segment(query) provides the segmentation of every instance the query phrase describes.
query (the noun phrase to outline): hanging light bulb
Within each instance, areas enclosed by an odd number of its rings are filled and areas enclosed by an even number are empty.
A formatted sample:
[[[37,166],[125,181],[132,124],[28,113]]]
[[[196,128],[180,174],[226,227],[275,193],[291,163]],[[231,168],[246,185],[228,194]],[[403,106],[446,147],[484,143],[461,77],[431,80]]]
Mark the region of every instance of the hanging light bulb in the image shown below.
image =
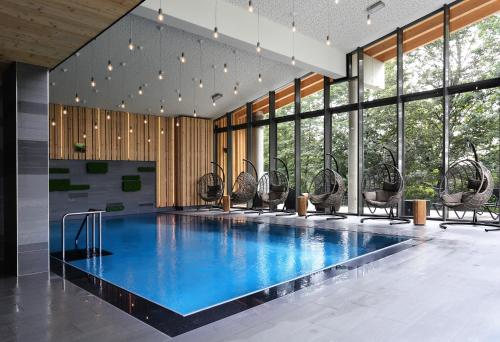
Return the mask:
[[[161,131],[161,135],[164,135],[164,129],[162,127]]]
[[[256,47],[257,54],[258,53],[262,52],[261,51],[261,49],[260,42],[257,42]]]
[[[65,108],[64,107],[62,112],[65,116],[67,113],[67,109]]]
[[[158,17],[157,17],[159,21],[163,21],[164,20],[164,16],[161,6],[158,10]]]
[[[371,18],[369,13],[367,16],[367,25],[370,25],[371,23]]]
[[[252,4],[252,1],[249,1],[248,4],[248,10],[251,14],[252,12],[253,14],[254,8]]]
[[[296,28],[295,21],[293,21],[292,24],[292,32],[296,32]]]
[[[80,102],[80,96],[79,98],[78,93],[76,93],[75,96],[75,102],[78,103]]]
[[[94,129],[97,130],[98,129],[98,125],[96,122],[94,125]]]
[[[335,4],[339,4],[339,0],[335,0]]]
[[[120,140],[121,140],[121,136],[117,136],[117,139]]]
[[[128,47],[130,51],[133,51],[134,49],[134,45],[132,41],[132,38],[129,38],[129,42]]]
[[[179,91],[178,97],[178,101],[181,102],[182,100],[182,96],[180,92]]]
[[[94,77],[92,75],[91,79],[90,84],[92,88],[95,88],[96,84]]]
[[[213,33],[213,37],[217,39],[219,35],[217,26],[215,26],[214,29]]]
[[[83,133],[83,139],[86,139],[87,136],[86,133]]]
[[[159,70],[158,74],[158,78],[159,80],[163,80],[163,71],[161,70]]]
[[[177,119],[176,123],[176,127],[179,127],[180,125],[179,121]]]
[[[111,62],[111,60],[108,60],[107,68],[109,72],[110,70],[110,73],[113,69],[113,66]]]
[[[258,78],[259,83],[263,82],[262,81],[262,78],[261,73],[259,73]]]
[[[225,73],[229,72],[228,71],[227,63],[224,63],[224,69],[223,67],[224,73]]]
[[[146,119],[144,119],[144,124],[147,124],[148,122],[148,120]]]
[[[162,104],[160,108],[160,113],[164,113],[164,107]]]
[[[181,63],[185,63],[186,61],[185,55],[184,52],[182,52],[180,58]]]
[[[292,56],[291,62],[293,66],[294,64],[295,66],[295,56]]]
[[[133,133],[132,125],[131,127],[130,125],[129,132],[129,133]]]
[[[122,109],[125,108],[125,102],[123,99],[121,102],[121,105],[120,105]]]
[[[331,36],[327,35],[326,40],[326,45],[329,46],[331,45],[330,37]]]
[[[143,95],[143,91],[142,86],[139,86],[138,90],[138,94],[141,95]]]
[[[197,117],[197,113],[196,109],[194,109],[193,114],[194,117]]]
[[[106,119],[108,120],[112,119],[111,118],[110,114],[107,114]]]
[[[238,88],[235,84],[234,88],[234,92],[233,90],[234,95],[237,95],[238,93]]]
[[[212,104],[215,108],[216,104],[216,102],[217,101],[213,100]]]
[[[149,139],[148,137],[147,142],[150,143],[151,141],[150,137]]]
[[[51,125],[54,126],[56,126],[56,122],[55,121],[51,121]]]

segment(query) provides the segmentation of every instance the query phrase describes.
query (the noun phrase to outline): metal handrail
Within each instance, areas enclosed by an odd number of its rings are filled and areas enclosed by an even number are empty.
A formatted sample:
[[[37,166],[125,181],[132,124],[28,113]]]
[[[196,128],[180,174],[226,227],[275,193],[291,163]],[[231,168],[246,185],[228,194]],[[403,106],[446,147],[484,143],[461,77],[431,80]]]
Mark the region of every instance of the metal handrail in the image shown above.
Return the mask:
[[[74,216],[86,215],[87,223],[88,221],[88,216],[92,214],[92,252],[95,256],[95,217],[97,214],[99,225],[98,229],[99,237],[99,256],[103,255],[102,254],[102,214],[106,211],[98,210],[93,211],[77,212],[69,213],[65,214],[62,218],[62,227],[61,225],[62,233],[62,260],[65,261],[65,222],[67,217]],[[86,251],[88,256],[89,251],[88,238],[88,223],[87,226],[87,240]]]

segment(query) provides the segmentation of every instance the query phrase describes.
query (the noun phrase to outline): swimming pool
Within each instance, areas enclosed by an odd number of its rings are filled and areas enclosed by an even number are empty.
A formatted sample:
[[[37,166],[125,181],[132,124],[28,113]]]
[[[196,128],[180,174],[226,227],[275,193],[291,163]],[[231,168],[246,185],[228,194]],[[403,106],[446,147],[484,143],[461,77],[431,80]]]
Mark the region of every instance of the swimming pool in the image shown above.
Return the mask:
[[[148,214],[105,218],[103,232],[103,248],[113,254],[97,258],[69,261],[71,265],[184,316],[323,269],[370,252],[393,245],[408,239],[404,237],[334,230],[294,227],[245,221],[236,221],[170,214]],[[54,222],[51,226],[51,251],[60,249],[59,224]],[[72,246],[80,222],[72,221],[67,228],[67,246]]]

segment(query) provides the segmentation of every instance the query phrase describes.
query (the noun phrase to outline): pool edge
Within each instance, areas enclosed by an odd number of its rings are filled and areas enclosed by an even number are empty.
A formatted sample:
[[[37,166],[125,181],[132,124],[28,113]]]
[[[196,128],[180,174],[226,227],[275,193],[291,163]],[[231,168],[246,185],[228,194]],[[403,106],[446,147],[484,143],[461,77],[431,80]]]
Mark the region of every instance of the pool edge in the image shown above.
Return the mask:
[[[220,303],[184,316],[169,309],[144,298],[51,256],[51,271],[80,287],[171,337],[177,336],[205,325],[265,303],[307,287],[318,284],[328,279],[333,278],[354,269],[423,243],[425,241],[417,238],[409,238],[409,239],[368,253],[276,285]]]

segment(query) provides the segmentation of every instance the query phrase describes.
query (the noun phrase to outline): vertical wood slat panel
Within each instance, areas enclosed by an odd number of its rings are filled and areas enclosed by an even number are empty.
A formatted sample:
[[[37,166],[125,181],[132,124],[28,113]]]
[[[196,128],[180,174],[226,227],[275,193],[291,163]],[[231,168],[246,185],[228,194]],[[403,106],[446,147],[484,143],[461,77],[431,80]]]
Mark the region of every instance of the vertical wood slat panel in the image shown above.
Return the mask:
[[[110,160],[134,160],[157,161],[157,206],[161,207],[178,205],[185,206],[201,204],[197,192],[197,179],[211,169],[213,134],[211,121],[202,119],[184,117],[178,118],[180,127],[176,127],[176,119],[155,116],[71,106],[64,107],[56,104],[49,105],[50,113],[49,129],[50,139],[50,159]],[[86,153],[78,153],[74,148],[74,143],[86,143]],[[63,108],[67,109],[67,114],[63,115]],[[56,126],[51,125],[52,120],[56,121]],[[128,133],[131,125],[134,132]]]

